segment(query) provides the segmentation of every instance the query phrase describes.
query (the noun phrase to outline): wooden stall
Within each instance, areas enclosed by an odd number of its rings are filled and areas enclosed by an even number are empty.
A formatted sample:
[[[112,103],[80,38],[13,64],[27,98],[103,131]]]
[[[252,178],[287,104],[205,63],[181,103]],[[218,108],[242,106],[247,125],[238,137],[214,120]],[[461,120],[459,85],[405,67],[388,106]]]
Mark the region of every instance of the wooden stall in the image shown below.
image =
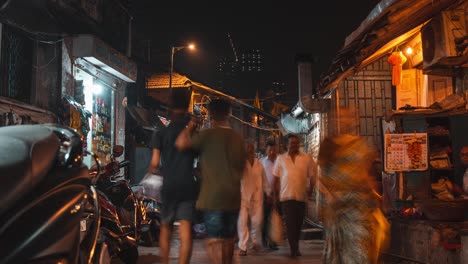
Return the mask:
[[[462,178],[466,168],[462,165],[458,154],[463,146],[468,144],[468,112],[464,106],[452,109],[432,109],[428,108],[396,111],[388,122],[393,124],[384,129],[384,171],[395,179],[393,186],[384,186],[384,189],[393,188],[395,200],[394,209],[390,214],[391,226],[391,247],[384,253],[388,256],[407,260],[414,263],[468,263],[468,194],[460,193],[463,183]]]

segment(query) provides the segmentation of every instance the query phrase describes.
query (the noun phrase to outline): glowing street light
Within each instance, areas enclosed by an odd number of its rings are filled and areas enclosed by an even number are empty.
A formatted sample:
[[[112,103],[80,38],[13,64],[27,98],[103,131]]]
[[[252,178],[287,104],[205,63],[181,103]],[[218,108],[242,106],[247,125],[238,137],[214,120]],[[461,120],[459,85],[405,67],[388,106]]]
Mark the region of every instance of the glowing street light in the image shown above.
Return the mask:
[[[187,48],[191,50],[193,50],[195,49],[195,45],[194,44],[190,44],[186,46],[172,46],[171,48],[170,67],[169,86],[170,91],[170,95],[172,95],[172,77],[173,73],[174,55],[175,53],[183,49]]]

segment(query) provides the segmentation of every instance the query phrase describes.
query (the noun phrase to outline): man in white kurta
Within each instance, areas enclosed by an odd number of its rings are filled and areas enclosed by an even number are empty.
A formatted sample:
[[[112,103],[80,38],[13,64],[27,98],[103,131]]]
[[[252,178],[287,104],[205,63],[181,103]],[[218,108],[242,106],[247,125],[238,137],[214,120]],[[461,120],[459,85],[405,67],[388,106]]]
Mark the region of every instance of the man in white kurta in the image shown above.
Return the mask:
[[[251,143],[246,144],[247,162],[241,183],[241,206],[238,221],[238,234],[239,240],[238,244],[239,250],[239,255],[243,256],[247,255],[247,245],[250,237],[252,243],[252,248],[259,251],[261,243],[261,232],[263,217],[263,194],[264,188],[267,188],[265,172],[262,165],[255,156],[255,152],[254,145]],[[249,220],[250,222],[250,231],[249,228]]]

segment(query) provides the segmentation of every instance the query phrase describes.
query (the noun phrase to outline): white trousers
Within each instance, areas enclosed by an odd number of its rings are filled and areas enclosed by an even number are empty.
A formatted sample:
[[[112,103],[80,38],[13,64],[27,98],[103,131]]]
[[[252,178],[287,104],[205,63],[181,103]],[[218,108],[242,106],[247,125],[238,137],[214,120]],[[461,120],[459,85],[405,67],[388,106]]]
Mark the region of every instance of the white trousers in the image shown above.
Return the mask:
[[[247,245],[250,236],[253,245],[262,245],[261,240],[262,238],[261,233],[262,229],[263,213],[263,199],[258,200],[251,200],[249,201],[245,200],[241,200],[241,204],[238,221],[238,235],[239,239],[238,246],[240,250],[247,250]],[[249,220],[250,222],[250,233],[249,230]]]

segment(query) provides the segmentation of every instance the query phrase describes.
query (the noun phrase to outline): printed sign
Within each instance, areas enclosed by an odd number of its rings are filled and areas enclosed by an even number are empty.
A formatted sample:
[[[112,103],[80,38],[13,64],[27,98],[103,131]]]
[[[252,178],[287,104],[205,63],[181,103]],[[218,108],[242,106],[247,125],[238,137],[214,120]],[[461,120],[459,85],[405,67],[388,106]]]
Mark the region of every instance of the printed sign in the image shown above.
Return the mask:
[[[428,144],[427,133],[404,133],[402,134],[385,134],[384,151],[384,162],[385,164],[384,171],[420,171],[428,169]]]

